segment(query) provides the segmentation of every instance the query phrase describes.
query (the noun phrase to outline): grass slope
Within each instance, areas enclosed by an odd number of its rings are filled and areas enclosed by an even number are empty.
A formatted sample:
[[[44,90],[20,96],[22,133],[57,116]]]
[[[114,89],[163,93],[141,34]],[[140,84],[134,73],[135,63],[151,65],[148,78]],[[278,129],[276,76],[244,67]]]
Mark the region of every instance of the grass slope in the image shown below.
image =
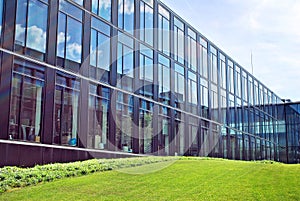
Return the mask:
[[[75,178],[68,178],[48,183],[35,186],[18,189],[0,195],[0,200],[106,200],[192,200],[300,200],[300,165],[268,164],[251,162],[220,160],[179,160],[165,169],[147,174],[129,174],[116,171],[102,172]],[[136,171],[143,171],[149,169],[154,169],[155,163],[140,167],[136,167]],[[134,168],[130,170],[134,173]]]

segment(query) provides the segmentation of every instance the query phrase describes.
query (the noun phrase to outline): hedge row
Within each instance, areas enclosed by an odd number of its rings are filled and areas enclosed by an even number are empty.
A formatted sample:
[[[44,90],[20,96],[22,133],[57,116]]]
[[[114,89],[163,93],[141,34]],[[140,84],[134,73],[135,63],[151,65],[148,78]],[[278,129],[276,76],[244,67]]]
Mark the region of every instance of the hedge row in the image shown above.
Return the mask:
[[[44,165],[38,165],[32,168],[25,168],[13,167],[9,166],[0,169],[0,194],[10,189],[28,186],[43,182],[48,182],[59,179],[68,177],[72,177],[90,174],[90,173],[113,170],[121,168],[125,168],[160,162],[168,161],[177,159],[174,157],[141,157],[139,158],[133,158],[111,159],[95,159],[84,161],[69,163],[60,163]]]

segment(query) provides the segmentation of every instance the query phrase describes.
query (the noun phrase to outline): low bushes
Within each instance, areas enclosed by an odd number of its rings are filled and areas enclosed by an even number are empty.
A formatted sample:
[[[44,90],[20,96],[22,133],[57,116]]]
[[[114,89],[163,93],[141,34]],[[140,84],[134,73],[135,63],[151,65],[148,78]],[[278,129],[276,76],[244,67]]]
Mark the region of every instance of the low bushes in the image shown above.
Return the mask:
[[[38,165],[32,168],[6,167],[0,169],[0,194],[10,189],[28,186],[43,182],[48,182],[62,178],[78,176],[85,175],[96,172],[107,171],[116,169],[121,168],[126,168],[130,167],[139,166],[146,164],[168,161],[177,159],[174,157],[143,157],[139,158],[134,158],[112,159],[94,159],[85,161],[70,163],[60,163],[44,165],[42,166]]]

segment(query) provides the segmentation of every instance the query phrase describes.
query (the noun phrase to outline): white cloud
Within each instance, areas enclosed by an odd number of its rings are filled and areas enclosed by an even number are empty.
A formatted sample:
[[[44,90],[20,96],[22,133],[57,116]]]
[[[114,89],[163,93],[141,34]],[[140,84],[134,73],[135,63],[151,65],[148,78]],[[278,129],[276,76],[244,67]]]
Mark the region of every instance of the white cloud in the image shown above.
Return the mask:
[[[119,4],[119,13],[123,13],[123,7],[124,9],[124,14],[125,14],[129,15],[134,13],[134,1],[132,0],[122,0],[124,1],[120,1]]]
[[[59,32],[58,37],[57,35],[58,39],[57,37],[58,44],[65,43],[65,33],[63,32]],[[67,43],[69,41],[71,37],[68,35],[67,36]]]
[[[27,29],[27,47],[43,52],[45,52],[46,46],[46,32],[44,31],[40,28],[36,26],[32,26]]]
[[[72,44],[68,44],[66,48],[66,56],[67,58],[77,62],[80,62],[81,60],[81,52],[82,46],[80,44],[76,43],[70,43]]]
[[[110,8],[111,6],[111,0],[100,0],[99,3],[99,8],[101,8],[105,9],[105,10]]]

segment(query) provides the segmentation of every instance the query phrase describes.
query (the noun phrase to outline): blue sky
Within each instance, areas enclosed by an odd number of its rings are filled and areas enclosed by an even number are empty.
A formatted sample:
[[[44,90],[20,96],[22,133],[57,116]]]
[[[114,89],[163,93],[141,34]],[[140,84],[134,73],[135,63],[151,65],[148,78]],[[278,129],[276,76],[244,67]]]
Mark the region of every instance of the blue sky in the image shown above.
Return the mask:
[[[300,1],[296,0],[251,0],[247,1],[241,0],[160,0],[189,23],[243,67],[251,73],[251,51],[253,56],[254,76],[280,97],[292,99],[292,101],[300,101],[300,27]]]

